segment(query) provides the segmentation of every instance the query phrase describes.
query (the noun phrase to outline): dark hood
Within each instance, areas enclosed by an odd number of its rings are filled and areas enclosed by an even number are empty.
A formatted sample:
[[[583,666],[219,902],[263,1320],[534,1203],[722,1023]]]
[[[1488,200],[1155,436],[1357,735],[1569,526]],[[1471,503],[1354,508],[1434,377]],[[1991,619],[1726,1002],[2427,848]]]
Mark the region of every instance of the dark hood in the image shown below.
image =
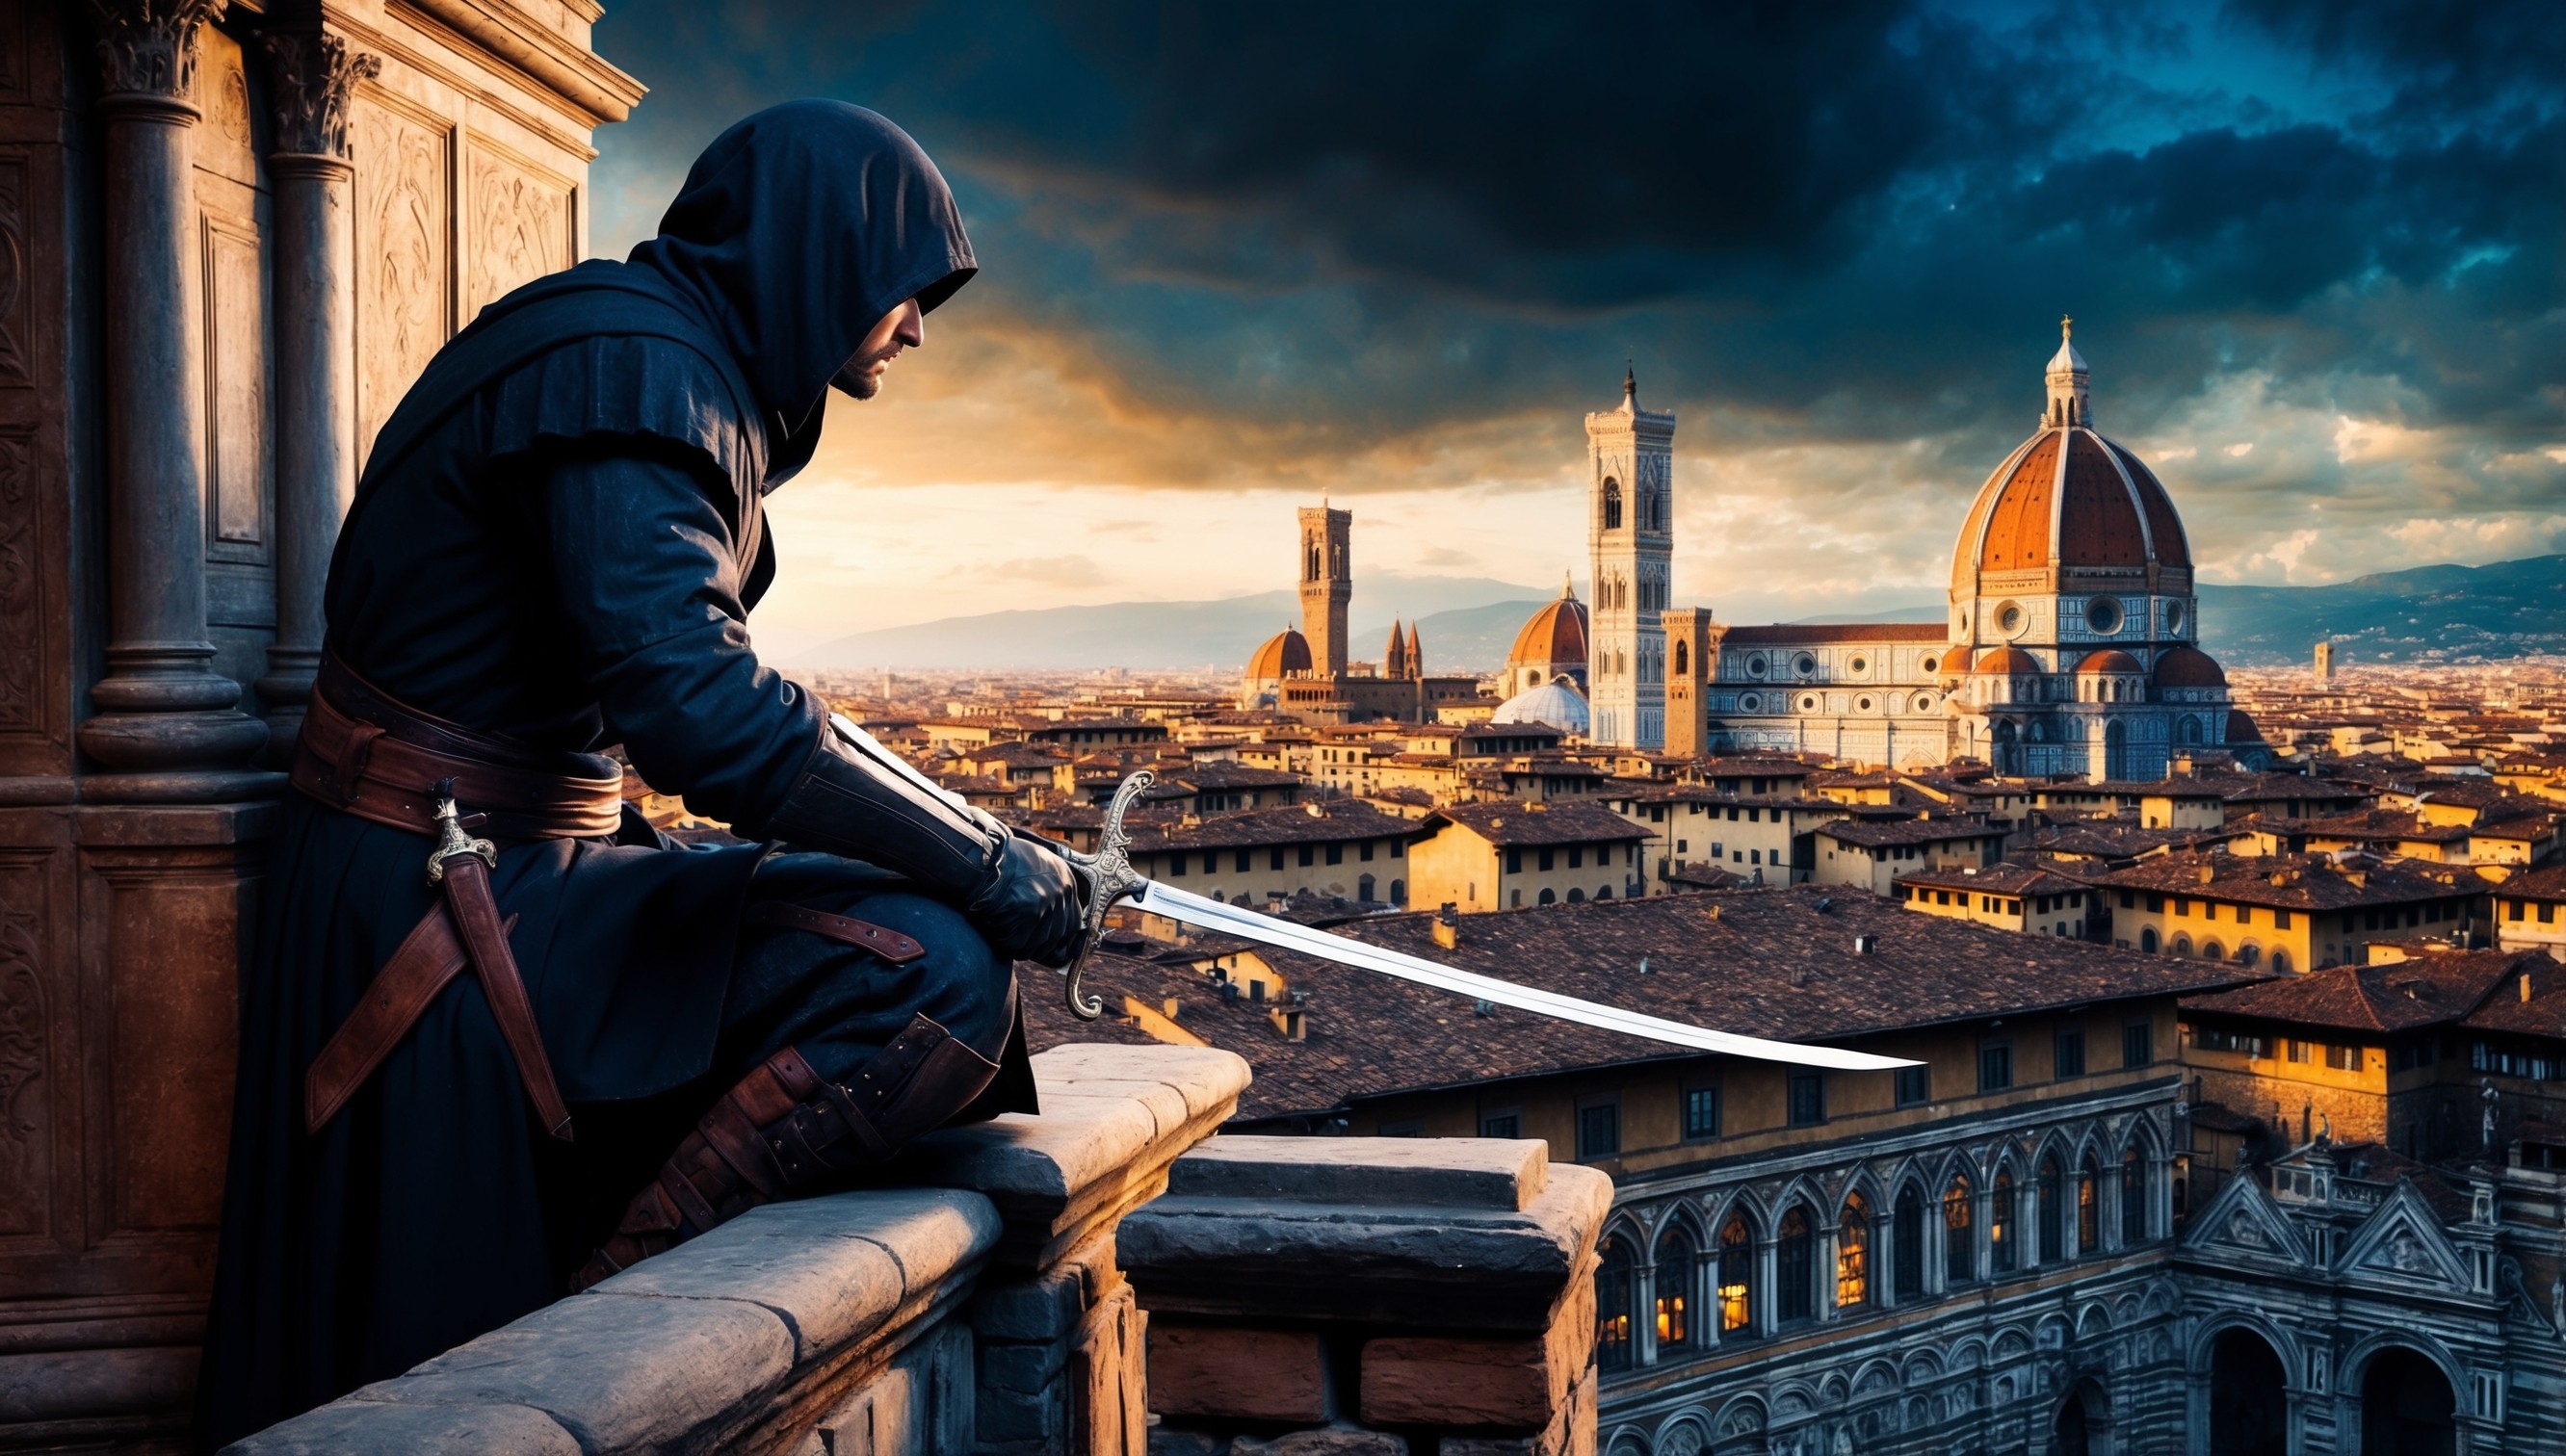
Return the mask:
[[[829,382],[877,322],[907,298],[932,311],[973,275],[977,266],[950,190],[932,161],[906,132],[873,112],[842,102],[806,99],[763,110],[731,126],[699,156],[653,238],[637,245],[628,261],[658,273],[699,300],[725,339],[766,414],[771,446],[770,488],[808,458],[820,430]]]

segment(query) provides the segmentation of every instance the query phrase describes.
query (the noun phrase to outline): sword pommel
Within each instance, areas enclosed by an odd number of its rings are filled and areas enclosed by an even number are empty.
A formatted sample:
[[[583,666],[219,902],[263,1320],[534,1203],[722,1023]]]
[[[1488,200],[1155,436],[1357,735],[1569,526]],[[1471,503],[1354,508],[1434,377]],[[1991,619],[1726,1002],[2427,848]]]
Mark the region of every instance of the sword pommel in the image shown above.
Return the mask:
[[[1125,824],[1127,812],[1155,781],[1153,773],[1145,768],[1130,775],[1118,788],[1105,814],[1097,851],[1094,855],[1071,854],[1070,862],[1086,893],[1086,923],[1081,948],[1066,971],[1066,995],[1069,1008],[1079,1020],[1097,1020],[1105,1009],[1102,998],[1084,993],[1081,976],[1101,936],[1108,911],[1148,882],[1132,868],[1129,856],[1130,836]]]

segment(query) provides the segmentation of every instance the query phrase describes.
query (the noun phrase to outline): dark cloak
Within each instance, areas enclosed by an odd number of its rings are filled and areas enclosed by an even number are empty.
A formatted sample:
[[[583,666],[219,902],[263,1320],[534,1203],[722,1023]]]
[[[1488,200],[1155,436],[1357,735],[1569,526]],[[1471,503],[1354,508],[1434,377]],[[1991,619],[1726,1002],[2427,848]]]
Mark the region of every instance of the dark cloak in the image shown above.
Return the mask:
[[[375,441],[334,561],[325,602],[332,648],[361,675],[417,710],[566,756],[622,744],[643,779],[755,838],[814,754],[826,707],[754,657],[744,620],[774,571],[759,501],[811,457],[830,381],[874,324],[906,298],[933,309],[976,268],[947,185],[915,142],[878,115],[836,102],[800,102],[760,113],[723,133],[696,163],[660,228],[624,262],[594,261],[523,287],[488,308],[435,357]],[[316,1135],[302,1130],[302,1074],[398,942],[429,908],[425,840],[287,795],[242,983],[240,1077],[203,1386],[202,1436],[218,1444],[399,1370],[547,1303],[704,1102],[746,900],[767,847],[679,848],[631,813],[616,839],[503,844],[494,887],[580,1136],[565,1147],[535,1129],[477,982],[458,978],[347,1107]]]

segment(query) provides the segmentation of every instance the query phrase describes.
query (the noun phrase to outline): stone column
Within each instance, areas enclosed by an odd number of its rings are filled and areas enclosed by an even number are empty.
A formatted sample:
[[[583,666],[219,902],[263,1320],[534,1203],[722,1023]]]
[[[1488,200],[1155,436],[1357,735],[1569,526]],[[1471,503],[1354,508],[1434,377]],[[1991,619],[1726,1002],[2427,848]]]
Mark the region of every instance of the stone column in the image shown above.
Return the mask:
[[[1634,1365],[1638,1366],[1653,1365],[1658,1358],[1656,1264],[1648,1263],[1635,1266],[1634,1286],[1637,1307],[1633,1345]]]
[[[91,689],[98,714],[79,726],[80,747],[116,772],[86,782],[85,798],[168,801],[238,799],[269,791],[275,779],[240,768],[267,740],[266,725],[235,710],[241,687],[210,667],[203,515],[205,430],[198,214],[194,199],[190,131],[201,114],[191,99],[198,29],[221,8],[222,0],[89,0],[99,35],[104,87],[97,107],[105,125],[106,368],[110,623],[106,677]]]
[[[354,229],[348,120],[355,85],[380,73],[379,58],[350,50],[343,37],[317,29],[270,34],[265,40],[273,82],[277,144],[268,159],[276,209],[272,249],[276,328],[276,637],[269,651],[269,670],[257,683],[271,732],[270,761],[288,764],[311,692],[324,635],[323,593],[339,527],[353,494],[357,476]]]

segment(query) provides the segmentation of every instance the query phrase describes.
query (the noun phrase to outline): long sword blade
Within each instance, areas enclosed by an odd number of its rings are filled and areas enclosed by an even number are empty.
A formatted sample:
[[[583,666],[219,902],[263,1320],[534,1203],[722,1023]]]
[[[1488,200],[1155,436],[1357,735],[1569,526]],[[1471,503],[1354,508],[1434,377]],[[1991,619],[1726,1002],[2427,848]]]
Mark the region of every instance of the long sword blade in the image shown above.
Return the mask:
[[[1133,884],[1132,901],[1146,910],[1195,926],[1549,1017],[1703,1051],[1830,1070],[1877,1071],[1920,1065],[1908,1060],[1713,1031],[1446,966],[1144,879]]]

